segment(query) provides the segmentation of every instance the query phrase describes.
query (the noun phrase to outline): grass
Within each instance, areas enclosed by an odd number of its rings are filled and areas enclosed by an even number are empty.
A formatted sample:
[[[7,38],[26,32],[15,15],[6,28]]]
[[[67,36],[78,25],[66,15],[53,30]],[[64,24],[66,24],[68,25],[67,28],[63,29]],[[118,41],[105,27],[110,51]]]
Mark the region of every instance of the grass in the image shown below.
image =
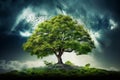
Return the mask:
[[[57,79],[66,80],[73,80],[80,79],[99,80],[120,80],[120,72],[110,71],[105,70],[101,69],[92,68],[86,67],[71,66],[67,65],[60,65],[56,64],[58,65],[50,65],[45,67],[33,68],[26,69],[19,71],[15,70],[7,73],[1,74],[0,75],[0,80],[47,80],[45,79],[49,80],[47,79],[52,80],[59,80]]]

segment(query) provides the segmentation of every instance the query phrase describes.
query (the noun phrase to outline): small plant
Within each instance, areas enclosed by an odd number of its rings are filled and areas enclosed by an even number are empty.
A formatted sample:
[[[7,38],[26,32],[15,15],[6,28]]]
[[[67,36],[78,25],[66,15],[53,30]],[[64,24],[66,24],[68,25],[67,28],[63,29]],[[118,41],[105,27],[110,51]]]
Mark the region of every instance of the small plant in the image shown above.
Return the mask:
[[[68,61],[66,61],[65,64],[67,65],[74,66],[74,64],[72,62]]]
[[[44,63],[46,66],[50,66],[54,64],[51,62],[49,62],[45,60]]]
[[[89,63],[85,65],[85,69],[91,68],[90,67],[90,63]]]

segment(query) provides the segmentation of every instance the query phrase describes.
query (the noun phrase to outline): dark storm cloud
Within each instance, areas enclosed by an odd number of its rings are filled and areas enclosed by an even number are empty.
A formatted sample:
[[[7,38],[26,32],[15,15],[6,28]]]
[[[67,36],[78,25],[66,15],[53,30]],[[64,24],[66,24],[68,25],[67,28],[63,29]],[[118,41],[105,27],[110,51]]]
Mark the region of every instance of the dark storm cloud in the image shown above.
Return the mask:
[[[109,64],[106,64],[106,66],[113,65],[113,64],[117,66],[118,67],[120,67],[120,61],[119,63],[120,59],[120,41],[119,43],[120,39],[120,34],[119,36],[120,32],[120,27],[117,28],[111,31],[106,32],[104,35],[106,39],[102,42],[104,45],[103,47],[102,45],[103,49],[102,47],[103,52],[104,53],[100,54],[99,58],[100,56],[105,58],[100,58],[104,60],[101,61],[107,61],[105,62]],[[109,45],[105,45],[107,43],[108,43],[107,41],[106,43],[105,41],[107,38],[109,41],[109,43]]]
[[[43,4],[41,3],[47,1],[45,0],[36,0],[32,1],[28,0],[1,0],[0,3],[0,30],[1,32],[0,33],[4,31],[9,31],[13,25],[15,21],[17,16],[23,8],[27,7],[29,5],[35,5],[35,6]]]
[[[100,13],[105,16],[103,19],[98,18],[98,19],[95,20],[99,22],[98,23],[97,25],[95,24],[93,24],[93,26],[99,28],[99,31],[100,29],[103,33],[100,34],[102,35],[101,38],[98,39],[99,43],[100,43],[102,52],[100,53],[98,52],[97,54],[97,50],[95,54],[97,59],[101,58],[100,59],[101,62],[102,60],[102,62],[105,66],[109,66],[113,65],[119,68],[120,67],[119,63],[120,59],[119,55],[120,57],[120,43],[119,45],[120,37],[120,23],[119,25],[120,20],[118,19],[120,19],[120,15],[119,15],[120,13],[119,2],[120,4],[119,0],[108,0],[110,1],[104,0],[96,0],[92,1],[94,5],[94,7],[92,8],[100,10]],[[113,19],[116,23],[117,24],[117,28],[113,30],[110,29],[111,23],[110,25],[109,19]]]
[[[119,68],[120,67],[119,63],[120,59],[120,43],[119,45],[120,37],[120,23],[119,25],[120,21],[120,10],[119,5],[120,1],[118,0],[108,0],[110,1],[104,0],[95,0],[97,1],[93,0],[95,1],[94,3],[96,7],[95,9],[97,8],[98,9],[103,12],[104,12],[108,15],[111,15],[107,17],[109,18],[107,19],[105,20],[104,20],[105,18],[101,20],[104,22],[99,22],[100,25],[98,25],[102,31],[103,31],[105,32],[101,35],[104,35],[98,40],[101,45],[102,53],[98,54],[95,55],[97,55],[97,59],[101,58],[99,59],[102,61],[104,61],[102,62],[106,65],[104,66],[109,66],[113,65]],[[111,25],[110,25],[108,20],[110,18],[109,17],[113,19],[115,22],[116,20],[117,26],[117,28],[113,30],[108,30],[104,31],[105,27],[106,28],[109,29]],[[96,20],[99,21],[99,19]]]
[[[1,0],[0,3],[0,28],[1,32],[3,30],[9,30],[14,23],[16,19],[17,16],[21,10],[29,5],[35,6],[39,7],[38,6],[44,7],[43,8],[50,11],[51,10],[55,7],[56,7],[61,10],[63,9],[64,10],[65,8],[68,13],[74,12],[72,13],[75,14],[78,18],[79,14],[79,11],[83,16],[87,17],[86,12],[89,12],[89,10],[94,10],[99,12],[99,11],[103,13],[109,11],[108,14],[109,16],[109,14],[114,15],[112,16],[116,19],[119,19],[120,15],[119,17],[120,10],[119,5],[119,0],[108,0],[110,1],[104,0],[76,0],[74,1],[70,0],[64,1],[66,0],[60,0],[62,1],[58,0],[57,1],[55,0],[50,0],[52,1],[46,0],[36,0],[32,1],[26,0],[28,1],[24,0],[19,0],[21,1],[15,0]],[[46,9],[45,7],[46,5]],[[6,23],[7,21],[7,25]]]
[[[19,37],[21,36],[14,35],[0,34],[0,61],[1,59],[10,60],[18,60],[25,56],[27,54],[20,54],[23,53],[22,49],[21,45],[22,47],[22,42],[23,42],[25,41],[21,38]]]
[[[120,19],[120,15],[118,14],[120,14],[120,10],[119,6],[120,2],[119,0],[108,0],[110,1],[106,0],[93,0],[94,4],[96,4],[96,7],[103,11],[104,13],[104,11],[108,11],[110,15],[111,13],[112,15],[114,18],[114,19],[119,20]]]
[[[0,3],[0,21],[1,23],[0,28],[1,32],[3,30],[7,30],[8,31],[14,23],[15,19],[15,18],[19,12],[22,7],[22,3],[23,4],[21,1],[17,2],[12,0],[1,0]],[[7,23],[7,24],[6,25],[6,23]]]
[[[27,30],[26,26],[27,27],[31,24],[26,24],[23,19],[16,27],[16,30],[12,32],[11,31],[12,28],[15,23],[18,16],[24,8],[28,7],[29,6],[37,6],[43,5],[43,7],[46,7],[42,4],[44,4],[48,2],[51,4],[46,5],[48,9],[49,7],[49,10],[51,5],[52,7],[52,1],[49,2],[48,0],[33,0],[35,1],[29,0],[19,0],[21,1],[17,0],[1,0],[0,3],[0,54],[1,52],[0,57],[0,59],[4,59],[9,60],[14,59],[12,60],[19,59],[21,58],[19,56],[23,57],[27,55],[26,54],[22,54],[20,53],[24,53],[21,46],[22,46],[22,43],[26,40],[22,38],[21,38],[19,34],[17,33],[21,30],[24,30],[20,27],[24,27],[24,25]],[[34,8],[34,12],[36,11]],[[39,11],[41,9],[40,7]]]

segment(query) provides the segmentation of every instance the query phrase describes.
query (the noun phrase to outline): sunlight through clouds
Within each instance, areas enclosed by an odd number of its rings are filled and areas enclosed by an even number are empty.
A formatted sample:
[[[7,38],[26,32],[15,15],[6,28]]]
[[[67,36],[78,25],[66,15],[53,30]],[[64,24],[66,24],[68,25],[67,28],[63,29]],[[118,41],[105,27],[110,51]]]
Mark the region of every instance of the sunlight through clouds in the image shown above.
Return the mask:
[[[24,37],[28,37],[32,35],[33,34],[28,31],[23,32],[21,31],[20,31],[20,35]]]
[[[18,17],[17,17],[15,24],[13,26],[12,28],[11,31],[14,31],[21,21],[25,20],[25,23],[30,24],[29,29],[26,30],[24,29],[25,27],[23,27],[23,31],[19,31],[19,34],[24,37],[29,37],[31,35],[32,32],[35,28],[37,24],[42,22],[45,21],[48,17],[47,17],[47,12],[45,10],[40,10],[40,12],[39,13],[44,14],[44,15],[37,16],[37,13],[34,12],[31,6],[28,6],[28,7],[22,10],[22,12],[18,15]],[[20,27],[22,27],[21,25]],[[46,14],[46,15],[45,15]]]
[[[114,20],[110,19],[109,18],[109,22],[111,26],[111,30],[115,29],[117,26],[117,24]]]

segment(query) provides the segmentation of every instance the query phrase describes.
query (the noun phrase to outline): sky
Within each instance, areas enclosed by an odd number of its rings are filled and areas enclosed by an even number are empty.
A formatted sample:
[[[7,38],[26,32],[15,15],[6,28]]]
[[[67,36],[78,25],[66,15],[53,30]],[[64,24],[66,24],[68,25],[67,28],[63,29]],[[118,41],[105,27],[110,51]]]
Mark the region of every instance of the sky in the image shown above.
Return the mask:
[[[57,59],[53,54],[53,56],[49,56],[42,59],[38,59],[37,56],[32,56],[28,53],[24,51],[23,50],[22,46],[32,33],[36,27],[37,24],[49,19],[54,16],[59,14],[70,15],[73,19],[77,20],[80,24],[84,25],[84,27],[88,29],[90,35],[94,41],[95,43],[96,48],[92,50],[92,52],[87,55],[84,55],[76,56],[74,52],[70,53],[65,53],[62,57],[64,62],[69,60],[73,63],[80,66],[84,66],[85,64],[90,63],[92,67],[101,68],[109,70],[116,70],[116,71],[120,70],[120,42],[120,15],[119,0],[68,0],[0,0],[0,72],[10,71],[15,69],[20,70],[24,68],[35,67],[44,66],[44,65],[43,61],[46,60],[55,63]]]

